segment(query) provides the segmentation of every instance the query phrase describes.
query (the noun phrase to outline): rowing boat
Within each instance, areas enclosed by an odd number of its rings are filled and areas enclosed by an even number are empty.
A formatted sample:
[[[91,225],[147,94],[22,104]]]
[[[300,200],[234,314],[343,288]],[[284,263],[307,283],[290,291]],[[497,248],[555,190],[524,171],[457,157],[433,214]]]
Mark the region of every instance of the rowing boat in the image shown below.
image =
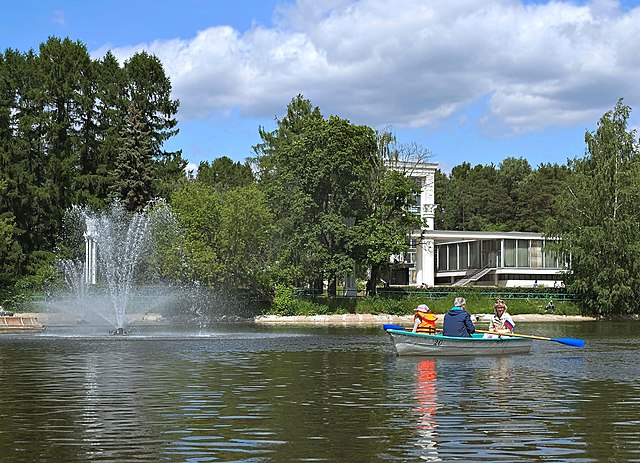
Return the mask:
[[[506,337],[484,338],[482,334],[475,334],[468,338],[444,336],[440,334],[426,334],[418,333],[390,327],[384,327],[391,339],[398,355],[454,356],[504,355],[508,354],[529,353],[533,340],[515,337]]]

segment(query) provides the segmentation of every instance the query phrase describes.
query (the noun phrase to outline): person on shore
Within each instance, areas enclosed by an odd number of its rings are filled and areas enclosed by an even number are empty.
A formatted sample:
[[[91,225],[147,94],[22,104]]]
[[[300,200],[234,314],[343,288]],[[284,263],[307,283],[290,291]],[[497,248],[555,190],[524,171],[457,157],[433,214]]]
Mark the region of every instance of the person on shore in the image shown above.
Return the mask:
[[[515,326],[515,323],[507,311],[507,306],[503,299],[498,299],[494,304],[494,314],[490,320],[488,330],[496,334],[485,334],[484,337],[495,337],[500,334],[507,334],[512,333]]]
[[[429,307],[425,304],[419,304],[415,311],[414,318],[414,324],[412,332],[417,333],[432,334],[436,334],[436,324],[437,316],[430,311]]]
[[[555,307],[552,301],[551,299],[546,306],[544,310],[551,311],[555,310]]]
[[[466,300],[462,297],[456,297],[454,300],[454,307],[447,312],[444,317],[443,330],[443,336],[462,337],[470,337],[475,331],[475,327],[471,319],[470,315],[466,310]]]
[[[370,296],[374,294],[373,289],[374,289],[374,285],[371,279],[369,279],[366,281],[365,288],[365,296]]]

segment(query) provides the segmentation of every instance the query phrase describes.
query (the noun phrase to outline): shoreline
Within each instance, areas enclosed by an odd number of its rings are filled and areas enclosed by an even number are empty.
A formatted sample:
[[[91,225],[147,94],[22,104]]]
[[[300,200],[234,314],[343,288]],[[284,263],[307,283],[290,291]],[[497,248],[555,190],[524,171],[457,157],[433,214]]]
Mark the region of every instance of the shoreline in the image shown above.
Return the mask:
[[[413,325],[413,315],[396,316],[392,315],[356,314],[334,314],[332,315],[292,316],[264,315],[258,316],[254,318],[255,322],[261,324],[291,324],[361,326],[373,326],[385,324]],[[597,321],[595,317],[572,315],[540,314],[520,314],[518,315],[512,315],[514,322],[547,322],[578,321]],[[474,324],[481,323],[488,323],[490,314],[473,314]],[[483,316],[485,320],[474,321],[477,315]],[[441,325],[443,317],[439,317],[438,323]]]
[[[379,326],[385,324],[391,324],[409,326],[413,325],[413,315],[407,315],[399,316],[383,314],[333,314],[329,315],[294,316],[260,315],[251,319],[254,323],[268,325],[356,326]],[[515,323],[537,322],[556,322],[597,321],[595,317],[572,315],[542,314],[521,314],[512,316]],[[59,313],[20,313],[19,315],[25,317],[33,317],[46,326],[73,326],[82,323],[81,318],[75,315]],[[127,323],[158,323],[167,321],[161,314],[151,313],[129,315]],[[472,319],[475,324],[487,323],[491,314],[472,314]],[[442,326],[443,314],[439,314],[437,325]],[[480,320],[476,321],[475,316],[482,316]]]

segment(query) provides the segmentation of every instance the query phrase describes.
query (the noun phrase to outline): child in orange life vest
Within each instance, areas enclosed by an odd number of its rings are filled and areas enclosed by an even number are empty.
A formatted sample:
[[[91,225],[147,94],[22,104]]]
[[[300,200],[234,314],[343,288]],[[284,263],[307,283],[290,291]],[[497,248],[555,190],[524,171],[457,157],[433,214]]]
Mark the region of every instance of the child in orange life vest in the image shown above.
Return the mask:
[[[414,316],[414,321],[413,332],[418,333],[435,334],[436,330],[436,324],[437,316],[431,312],[427,305],[421,303],[416,309]]]

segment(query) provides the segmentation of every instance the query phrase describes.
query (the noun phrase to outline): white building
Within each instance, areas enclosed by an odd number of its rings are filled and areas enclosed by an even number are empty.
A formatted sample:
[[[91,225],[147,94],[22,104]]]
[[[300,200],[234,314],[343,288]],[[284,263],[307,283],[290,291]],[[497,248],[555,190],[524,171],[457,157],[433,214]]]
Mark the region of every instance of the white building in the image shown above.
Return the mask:
[[[410,249],[406,256],[399,256],[397,264],[390,283],[419,286],[458,285],[534,286],[536,285],[557,286],[561,284],[560,272],[563,271],[563,263],[552,253],[546,250],[546,240],[542,234],[525,232],[492,232],[435,230],[435,172],[438,167],[437,163],[423,163],[397,162],[393,167],[403,171],[421,185],[422,189],[413,212],[420,214],[426,226],[413,232],[410,238]]]

